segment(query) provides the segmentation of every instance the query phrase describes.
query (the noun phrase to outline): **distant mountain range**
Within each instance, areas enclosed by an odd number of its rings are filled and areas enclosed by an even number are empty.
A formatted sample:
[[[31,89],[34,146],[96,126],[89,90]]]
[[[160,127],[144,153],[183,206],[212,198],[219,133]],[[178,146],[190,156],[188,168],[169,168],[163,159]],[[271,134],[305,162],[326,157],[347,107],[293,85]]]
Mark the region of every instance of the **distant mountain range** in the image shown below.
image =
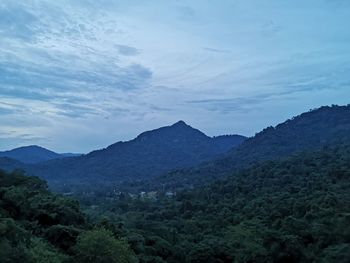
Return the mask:
[[[325,106],[302,114],[286,121],[274,127],[269,127],[258,133],[253,137],[246,140],[239,146],[231,150],[221,158],[207,162],[195,167],[173,171],[147,182],[140,182],[140,188],[144,190],[147,186],[150,189],[165,187],[172,188],[191,187],[213,181],[218,178],[231,174],[241,169],[250,167],[254,164],[268,160],[272,160],[291,155],[299,152],[316,150],[325,146],[331,146],[339,144],[350,144],[350,105],[346,106]]]
[[[181,121],[169,126],[142,133],[133,140],[124,142],[118,142],[100,150],[94,151],[86,155],[64,158],[44,149],[34,147],[33,156],[23,154],[29,150],[14,150],[11,154],[7,153],[6,157],[0,159],[0,168],[7,170],[18,168],[24,169],[27,173],[37,175],[47,180],[51,184],[120,184],[137,189],[174,189],[191,187],[207,183],[263,161],[277,159],[304,151],[316,150],[325,146],[330,146],[338,144],[350,144],[350,105],[346,106],[327,106],[304,113],[274,127],[269,127],[248,139],[244,136],[234,135],[210,137]],[[47,158],[45,162],[36,162],[41,158]],[[37,152],[42,152],[45,157],[41,157]],[[14,156],[13,152],[23,152]]]
[[[67,153],[59,154],[57,153],[36,145],[32,145],[30,146],[26,146],[13,149],[8,151],[4,151],[0,152],[0,157],[5,157],[17,160],[17,161],[28,164],[32,164],[46,161],[60,158],[76,156],[82,155],[80,154]]]
[[[194,166],[206,161],[217,158],[243,142],[247,138],[239,135],[230,135],[214,137],[210,137],[198,130],[193,128],[181,120],[173,125],[142,133],[133,140],[125,142],[118,142],[107,147],[81,156],[65,158],[53,158],[43,162],[28,164],[28,159],[25,160],[27,164],[18,165],[9,163],[9,159],[3,160],[0,159],[0,166],[4,169],[12,168],[16,165],[28,172],[30,174],[34,174],[47,179],[49,183],[62,182],[87,183],[94,182],[113,182],[130,181],[149,178],[168,172],[174,169],[179,169]]]

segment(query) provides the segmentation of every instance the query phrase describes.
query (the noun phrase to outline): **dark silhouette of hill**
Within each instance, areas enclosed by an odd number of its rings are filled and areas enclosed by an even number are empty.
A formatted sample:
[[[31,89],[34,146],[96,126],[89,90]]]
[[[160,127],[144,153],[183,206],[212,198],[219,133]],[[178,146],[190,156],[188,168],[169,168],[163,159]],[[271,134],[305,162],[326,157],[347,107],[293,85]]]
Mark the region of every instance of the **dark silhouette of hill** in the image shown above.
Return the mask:
[[[141,134],[131,141],[123,142],[118,142],[109,146],[105,149],[97,150],[83,156],[59,159],[52,160],[34,165],[29,165],[24,168],[28,173],[40,176],[46,179],[50,182],[59,181],[66,181],[84,183],[92,181],[111,181],[115,182],[141,179],[148,178],[176,169],[197,165],[200,163],[217,157],[243,142],[246,138],[244,136],[236,135],[221,136],[212,138],[186,124],[185,122],[179,121],[173,125],[145,132]]]
[[[36,145],[32,145],[30,146],[26,146],[13,149],[8,151],[4,151],[0,152],[0,157],[6,157],[14,159],[24,163],[36,163],[50,160],[58,158],[62,158],[63,157],[59,154],[44,148]]]
[[[274,127],[269,127],[258,133],[253,137],[249,138],[237,147],[231,150],[223,157],[216,160],[204,163],[199,166],[181,170],[174,171],[149,182],[149,187],[162,186],[166,185],[169,187],[191,187],[194,185],[205,183],[238,170],[266,160],[271,160],[290,155],[305,150],[316,150],[326,145],[331,145],[350,141],[350,105],[346,106],[334,106],[325,106],[302,114],[286,121]]]
[[[82,155],[84,154],[76,153],[60,153],[60,154],[62,158],[65,157],[77,157]]]
[[[7,157],[0,157],[0,170],[11,171],[20,168],[24,168],[25,164],[17,160]]]
[[[74,157],[79,156],[82,154],[68,153],[64,153],[60,154],[47,149],[40,146],[35,145],[31,145],[29,146],[25,146],[16,148],[11,150],[5,151],[0,152],[0,158],[5,157],[13,159],[26,164],[33,164],[51,160],[60,158],[69,157]],[[9,162],[9,160],[6,161]]]

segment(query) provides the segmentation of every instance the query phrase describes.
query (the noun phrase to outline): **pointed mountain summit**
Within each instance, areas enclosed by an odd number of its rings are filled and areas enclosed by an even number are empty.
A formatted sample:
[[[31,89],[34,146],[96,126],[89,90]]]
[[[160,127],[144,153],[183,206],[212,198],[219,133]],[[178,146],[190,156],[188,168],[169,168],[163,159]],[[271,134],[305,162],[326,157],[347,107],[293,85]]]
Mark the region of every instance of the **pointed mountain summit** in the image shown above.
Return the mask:
[[[193,129],[190,125],[186,124],[183,120],[179,120],[179,121],[170,126],[171,127],[186,128],[191,128]]]
[[[172,125],[159,128],[141,133],[135,140],[143,140],[148,139],[155,140],[154,143],[166,143],[167,141],[182,142],[186,141],[190,142],[201,141],[203,140],[208,141],[212,139],[199,130],[194,128],[187,124],[183,121],[178,121]]]
[[[175,182],[176,186],[184,186],[207,183],[216,178],[232,174],[243,168],[249,167],[260,162],[282,158],[305,151],[311,151],[318,150],[323,147],[328,147],[340,144],[350,144],[350,105],[342,106],[333,105],[331,106],[325,106],[305,112],[286,121],[274,127],[270,126],[248,139],[238,146],[228,151],[223,157],[207,163],[171,174],[166,175],[162,178],[155,178],[155,182],[159,183],[163,187],[166,183]],[[170,183],[168,187],[173,187]]]
[[[183,120],[179,120],[179,121],[175,123],[172,125],[170,126],[190,126],[186,124]]]
[[[79,182],[104,181],[128,181],[152,177],[174,169],[189,167],[217,157],[243,142],[246,137],[237,135],[228,136],[220,140],[208,136],[198,130],[193,128],[181,120],[172,125],[144,132],[132,140],[124,142],[118,142],[111,145],[104,149],[94,151],[88,154],[78,157],[53,160],[26,168],[29,172],[43,177],[49,181],[63,180]]]

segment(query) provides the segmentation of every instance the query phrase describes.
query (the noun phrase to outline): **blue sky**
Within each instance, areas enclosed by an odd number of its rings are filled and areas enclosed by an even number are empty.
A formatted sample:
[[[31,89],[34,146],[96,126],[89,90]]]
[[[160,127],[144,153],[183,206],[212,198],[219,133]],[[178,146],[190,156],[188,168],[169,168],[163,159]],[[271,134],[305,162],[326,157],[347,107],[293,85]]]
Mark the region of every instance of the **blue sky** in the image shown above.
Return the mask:
[[[131,139],[143,131],[171,124],[181,119],[210,135],[238,133],[250,136],[267,126],[276,124],[309,109],[329,104],[348,104],[350,95],[350,0],[220,0],[168,0],[99,0],[41,0],[23,1],[1,0],[0,5],[0,150],[31,144],[38,144],[60,152],[85,152],[106,146],[116,141]]]

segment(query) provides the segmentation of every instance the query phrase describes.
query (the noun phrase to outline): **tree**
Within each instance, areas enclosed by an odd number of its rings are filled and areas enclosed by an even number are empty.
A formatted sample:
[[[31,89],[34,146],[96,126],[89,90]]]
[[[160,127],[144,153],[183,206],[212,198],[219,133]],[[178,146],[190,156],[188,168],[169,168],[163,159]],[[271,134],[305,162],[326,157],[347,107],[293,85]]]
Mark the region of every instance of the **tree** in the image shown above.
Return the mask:
[[[76,256],[77,262],[88,263],[126,263],[137,262],[137,260],[133,253],[128,246],[123,240],[119,240],[114,237],[111,231],[104,229],[97,229],[95,230],[87,231],[79,235],[77,243],[75,247],[76,252]]]
[[[28,260],[25,262],[36,263],[60,263],[65,262],[68,260],[68,256],[61,253],[48,244],[42,240],[38,239],[33,239],[32,244],[33,242],[32,246],[28,251],[29,256],[30,254],[30,259],[26,259]]]

